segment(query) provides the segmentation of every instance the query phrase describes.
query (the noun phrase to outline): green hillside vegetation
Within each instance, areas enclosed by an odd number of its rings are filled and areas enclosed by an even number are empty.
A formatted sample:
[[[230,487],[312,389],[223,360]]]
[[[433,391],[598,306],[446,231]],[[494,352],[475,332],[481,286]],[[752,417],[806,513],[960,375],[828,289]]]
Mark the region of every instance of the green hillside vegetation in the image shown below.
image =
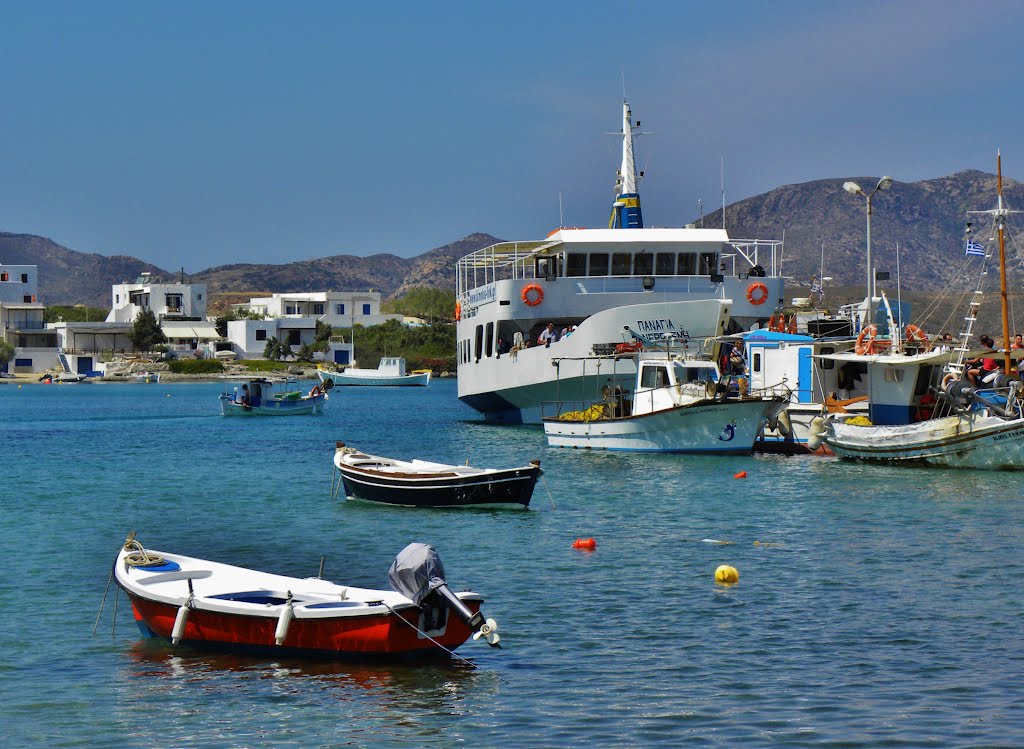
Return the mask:
[[[355,325],[355,355],[360,367],[375,367],[382,356],[401,356],[405,358],[409,369],[429,368],[435,371],[455,371],[455,324],[442,322],[416,327],[408,327],[393,319],[383,324],[369,327]],[[352,330],[348,328],[334,328],[334,336],[352,341]]]
[[[400,298],[386,301],[382,304],[382,312],[389,314],[401,314],[405,316],[417,317],[432,323],[436,321],[451,321],[454,316],[455,292],[445,289],[421,287],[412,289]]]
[[[96,322],[105,320],[109,312],[108,308],[92,307],[80,304],[72,306],[64,306],[58,305],[46,307],[44,311],[44,323],[64,321],[69,322]]]

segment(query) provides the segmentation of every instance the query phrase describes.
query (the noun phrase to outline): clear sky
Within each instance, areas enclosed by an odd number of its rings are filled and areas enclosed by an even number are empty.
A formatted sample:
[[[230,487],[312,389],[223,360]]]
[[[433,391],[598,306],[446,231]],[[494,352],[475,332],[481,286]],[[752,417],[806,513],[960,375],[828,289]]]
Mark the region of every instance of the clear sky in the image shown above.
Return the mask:
[[[565,225],[606,225],[621,145],[606,133],[620,128],[623,83],[635,117],[654,135],[636,144],[645,220],[648,225],[681,225],[720,206],[722,158],[728,203],[787,184],[832,177],[888,174],[908,182],[974,168],[993,172],[995,150],[1001,147],[1007,175],[1024,178],[1024,47],[1024,3],[1011,0],[863,0],[859,2],[705,1],[448,3],[260,2],[0,2],[0,230],[43,235],[78,251],[132,255],[165,268],[192,271],[235,262],[277,263],[344,253],[416,255],[480,230],[505,239],[536,239],[559,225],[559,195]]]

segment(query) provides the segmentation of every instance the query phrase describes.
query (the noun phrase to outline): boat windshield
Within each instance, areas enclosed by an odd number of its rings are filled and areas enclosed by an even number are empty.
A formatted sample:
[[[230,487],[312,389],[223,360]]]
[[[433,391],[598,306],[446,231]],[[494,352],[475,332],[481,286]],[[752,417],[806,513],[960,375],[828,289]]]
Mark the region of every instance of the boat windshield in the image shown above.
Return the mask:
[[[677,383],[704,382],[717,382],[718,376],[716,369],[714,367],[705,365],[696,365],[691,363],[673,362],[674,372]]]

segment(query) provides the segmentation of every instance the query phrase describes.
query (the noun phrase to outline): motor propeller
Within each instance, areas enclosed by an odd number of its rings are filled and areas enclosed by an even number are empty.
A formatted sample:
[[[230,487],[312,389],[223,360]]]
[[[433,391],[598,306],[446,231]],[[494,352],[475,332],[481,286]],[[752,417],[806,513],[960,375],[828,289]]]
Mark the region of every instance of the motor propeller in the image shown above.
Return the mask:
[[[497,632],[498,626],[497,622],[492,618],[488,618],[472,636],[474,640],[484,637],[490,646],[500,648],[500,636]]]

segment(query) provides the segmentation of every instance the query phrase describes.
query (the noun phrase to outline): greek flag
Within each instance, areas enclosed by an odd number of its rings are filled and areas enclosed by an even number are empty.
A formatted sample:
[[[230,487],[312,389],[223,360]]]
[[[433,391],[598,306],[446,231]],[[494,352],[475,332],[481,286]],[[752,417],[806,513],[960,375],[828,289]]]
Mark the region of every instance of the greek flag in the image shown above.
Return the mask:
[[[965,253],[968,256],[978,256],[985,257],[985,250],[983,246],[969,239],[966,246]]]

